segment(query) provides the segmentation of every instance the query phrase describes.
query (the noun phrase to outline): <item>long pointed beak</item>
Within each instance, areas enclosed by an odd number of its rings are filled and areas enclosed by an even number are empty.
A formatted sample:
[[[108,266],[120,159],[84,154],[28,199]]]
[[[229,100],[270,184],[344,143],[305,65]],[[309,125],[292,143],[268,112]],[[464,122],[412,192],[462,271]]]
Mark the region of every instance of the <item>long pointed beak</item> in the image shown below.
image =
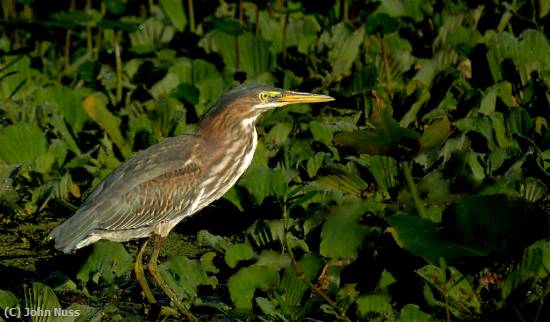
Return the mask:
[[[316,103],[327,102],[335,100],[333,97],[325,95],[308,93],[300,92],[288,91],[284,91],[281,97],[278,98],[277,101],[286,105],[290,104],[309,103]]]

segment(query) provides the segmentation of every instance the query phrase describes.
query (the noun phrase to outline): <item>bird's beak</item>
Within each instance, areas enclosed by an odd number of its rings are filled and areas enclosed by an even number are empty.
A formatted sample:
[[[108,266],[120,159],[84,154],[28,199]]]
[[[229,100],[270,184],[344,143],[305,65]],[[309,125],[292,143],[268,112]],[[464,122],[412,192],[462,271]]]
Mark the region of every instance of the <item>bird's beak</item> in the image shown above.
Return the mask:
[[[290,104],[309,103],[317,103],[333,101],[334,99],[333,97],[325,95],[300,92],[284,91],[281,97],[278,98],[277,101],[286,105]]]

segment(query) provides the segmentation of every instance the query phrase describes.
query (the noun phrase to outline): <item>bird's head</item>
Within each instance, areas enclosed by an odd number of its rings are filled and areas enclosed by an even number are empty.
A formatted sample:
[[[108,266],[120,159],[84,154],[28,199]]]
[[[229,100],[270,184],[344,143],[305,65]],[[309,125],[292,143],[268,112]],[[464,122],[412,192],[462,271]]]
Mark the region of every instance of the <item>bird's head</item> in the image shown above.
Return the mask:
[[[223,96],[211,110],[206,114],[205,119],[226,119],[226,121],[232,120],[234,124],[238,121],[242,125],[253,125],[259,115],[267,111],[280,107],[293,104],[330,102],[335,99],[326,95],[291,91],[269,86],[251,86],[241,85]]]

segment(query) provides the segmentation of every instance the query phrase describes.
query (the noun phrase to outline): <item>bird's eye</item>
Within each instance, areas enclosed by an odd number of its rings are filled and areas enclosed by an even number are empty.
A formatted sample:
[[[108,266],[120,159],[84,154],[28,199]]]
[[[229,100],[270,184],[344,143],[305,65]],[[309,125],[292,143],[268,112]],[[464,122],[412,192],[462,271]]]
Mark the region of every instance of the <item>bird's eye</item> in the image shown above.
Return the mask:
[[[270,95],[266,92],[260,92],[259,95],[259,99],[263,102],[268,100],[269,96]]]

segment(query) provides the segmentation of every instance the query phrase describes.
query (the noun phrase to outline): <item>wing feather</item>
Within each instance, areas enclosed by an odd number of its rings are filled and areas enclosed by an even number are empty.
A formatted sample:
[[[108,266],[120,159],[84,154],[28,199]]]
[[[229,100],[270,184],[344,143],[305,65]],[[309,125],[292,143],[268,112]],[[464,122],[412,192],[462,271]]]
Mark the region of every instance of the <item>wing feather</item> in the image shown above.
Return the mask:
[[[97,240],[102,233],[118,231],[131,234],[132,229],[145,228],[159,222],[171,220],[185,213],[192,204],[198,193],[195,182],[197,177],[201,174],[202,164],[201,160],[203,145],[202,139],[192,135],[168,138],[136,155],[111,173],[104,181],[99,184],[73,216],[65,222],[53,230],[50,234],[56,241],[55,246],[65,252],[82,247]],[[134,238],[129,235],[127,239]]]

